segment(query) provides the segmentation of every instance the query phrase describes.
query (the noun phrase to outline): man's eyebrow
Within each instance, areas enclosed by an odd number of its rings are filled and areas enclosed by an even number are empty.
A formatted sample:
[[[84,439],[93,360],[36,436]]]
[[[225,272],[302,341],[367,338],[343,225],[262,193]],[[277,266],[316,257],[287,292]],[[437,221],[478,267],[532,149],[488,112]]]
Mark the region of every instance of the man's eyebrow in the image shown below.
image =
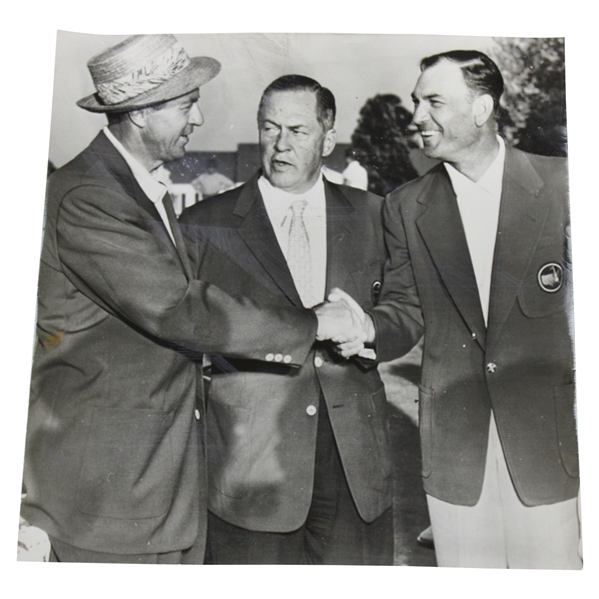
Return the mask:
[[[439,93],[435,92],[431,93],[422,95],[421,97],[417,97],[413,92],[411,95],[412,101],[415,103],[419,102],[421,99],[428,100],[434,100],[443,99],[443,95]]]

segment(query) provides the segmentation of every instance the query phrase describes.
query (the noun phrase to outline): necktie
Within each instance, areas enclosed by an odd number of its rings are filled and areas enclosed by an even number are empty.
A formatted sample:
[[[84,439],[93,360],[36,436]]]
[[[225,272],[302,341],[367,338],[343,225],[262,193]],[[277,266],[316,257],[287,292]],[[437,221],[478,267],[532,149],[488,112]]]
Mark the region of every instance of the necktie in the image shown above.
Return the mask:
[[[188,278],[192,278],[192,270],[190,261],[187,253],[186,246],[174,209],[171,197],[167,191],[162,200],[168,219],[177,251],[185,272]]]
[[[303,214],[308,202],[304,199],[293,200],[291,207],[292,214],[289,232],[287,262],[297,290],[304,306],[309,308],[317,303],[314,299],[314,294],[312,276],[312,267],[309,237],[303,219]]]

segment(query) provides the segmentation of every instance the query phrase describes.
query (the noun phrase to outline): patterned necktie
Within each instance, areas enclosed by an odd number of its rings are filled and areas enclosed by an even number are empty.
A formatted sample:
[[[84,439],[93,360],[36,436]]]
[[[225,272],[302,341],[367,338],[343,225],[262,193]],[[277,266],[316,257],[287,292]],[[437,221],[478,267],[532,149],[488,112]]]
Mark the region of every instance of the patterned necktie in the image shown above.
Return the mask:
[[[303,219],[303,213],[307,205],[307,200],[303,199],[293,200],[291,207],[292,214],[289,232],[287,262],[297,290],[304,306],[309,308],[318,303],[314,298],[311,255],[309,237]]]
[[[167,191],[162,200],[168,219],[177,251],[185,272],[188,278],[192,278],[192,270],[190,261],[188,256],[185,242],[175,213],[171,197]]]

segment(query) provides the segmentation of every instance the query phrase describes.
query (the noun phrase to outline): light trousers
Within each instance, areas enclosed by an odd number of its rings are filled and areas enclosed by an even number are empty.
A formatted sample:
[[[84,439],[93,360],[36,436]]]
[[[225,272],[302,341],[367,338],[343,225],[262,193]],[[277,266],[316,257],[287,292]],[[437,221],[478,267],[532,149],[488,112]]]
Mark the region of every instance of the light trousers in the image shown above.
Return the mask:
[[[528,507],[521,503],[512,484],[499,439],[494,418],[492,414],[484,480],[481,496],[476,506],[463,506],[451,504],[427,495],[427,500],[433,533],[438,566],[461,567],[542,569],[582,569],[582,559],[580,529],[579,504],[577,498],[554,504]]]

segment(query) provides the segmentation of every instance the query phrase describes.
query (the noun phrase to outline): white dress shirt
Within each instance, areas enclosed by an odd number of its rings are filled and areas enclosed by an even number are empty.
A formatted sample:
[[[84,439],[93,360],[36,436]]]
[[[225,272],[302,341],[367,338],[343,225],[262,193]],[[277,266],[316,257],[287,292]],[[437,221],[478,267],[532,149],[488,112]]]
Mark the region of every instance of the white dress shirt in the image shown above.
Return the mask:
[[[491,280],[495,243],[497,234],[505,157],[505,144],[502,138],[498,137],[500,147],[496,158],[481,178],[475,182],[448,164],[444,164],[455,192],[478,288],[481,305],[486,325],[488,316]]]
[[[326,288],[327,244],[326,237],[326,206],[324,182],[321,176],[311,189],[302,194],[293,194],[272,186],[263,175],[258,181],[258,186],[278,242],[284,256],[287,260],[289,233],[291,221],[291,205],[294,200],[305,199],[308,203],[302,215],[309,239],[312,270],[312,282],[317,304],[323,301]]]
[[[129,153],[110,131],[108,127],[104,127],[103,131],[115,148],[122,156],[130,168],[137,182],[144,193],[154,204],[174,244],[176,245],[172,231],[162,200],[167,191],[166,184],[160,181],[159,178],[162,171],[159,166],[150,173],[147,169],[140,164],[138,160]]]

